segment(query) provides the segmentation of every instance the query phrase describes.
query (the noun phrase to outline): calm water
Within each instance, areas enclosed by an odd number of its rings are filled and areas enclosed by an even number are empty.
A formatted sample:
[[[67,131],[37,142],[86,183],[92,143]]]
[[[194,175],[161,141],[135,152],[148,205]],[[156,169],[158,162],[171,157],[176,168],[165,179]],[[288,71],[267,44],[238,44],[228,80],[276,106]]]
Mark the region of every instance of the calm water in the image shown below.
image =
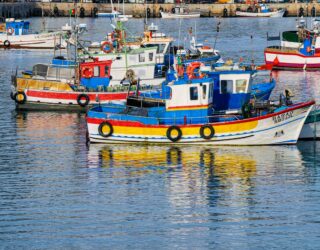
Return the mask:
[[[320,238],[320,171],[320,142],[302,142],[295,146],[259,147],[179,147],[86,145],[84,115],[69,113],[37,112],[17,113],[10,97],[10,76],[17,66],[21,69],[30,69],[34,63],[47,62],[52,56],[52,52],[10,51],[0,51],[0,82],[1,86],[0,133],[0,249],[183,249],[238,249],[277,248],[318,249]],[[263,49],[267,44],[265,40],[267,30],[275,29],[274,34],[282,30],[294,29],[295,23],[294,18],[278,19],[235,19],[223,19],[216,46],[225,57],[252,59],[258,62],[263,62]],[[284,88],[290,88],[296,94],[295,100],[314,98],[320,102],[319,72],[279,72],[273,74],[278,83],[274,95],[275,99]],[[201,19],[197,24],[197,35],[199,40],[207,40],[209,44],[214,44],[217,19]],[[100,40],[111,27],[108,19],[81,19],[88,24],[90,34],[86,37]],[[166,21],[150,20],[157,23],[164,32],[178,38],[179,20]],[[184,20],[181,24],[180,40],[182,44],[188,28],[195,25],[194,21]],[[143,29],[143,20],[134,20],[128,24],[132,34]],[[47,19],[50,28],[62,26],[68,19]],[[32,19],[35,28],[39,27],[41,19]]]

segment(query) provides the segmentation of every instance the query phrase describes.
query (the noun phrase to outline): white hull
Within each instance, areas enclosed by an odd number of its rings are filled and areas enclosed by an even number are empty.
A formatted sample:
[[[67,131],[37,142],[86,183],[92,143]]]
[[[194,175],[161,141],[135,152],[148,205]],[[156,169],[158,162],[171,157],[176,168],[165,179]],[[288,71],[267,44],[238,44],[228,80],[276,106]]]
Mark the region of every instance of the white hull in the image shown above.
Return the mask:
[[[276,67],[282,68],[311,69],[313,68],[316,69],[320,68],[320,56],[305,56],[301,54],[294,52],[285,52],[285,50],[281,51],[280,49],[278,50],[266,49],[265,54],[265,62],[268,64],[273,64],[275,68]]]
[[[167,19],[184,18],[198,18],[200,17],[200,13],[196,13],[180,14],[179,12],[179,14],[164,12],[159,12],[161,13],[161,17]]]
[[[160,86],[163,81],[165,81],[165,78],[151,78],[149,79],[140,79],[140,86]],[[120,80],[113,80],[113,78],[110,82],[110,86],[128,85],[129,85],[129,82],[123,82]]]
[[[303,48],[303,44],[302,43],[294,42],[285,41],[281,41],[281,47],[289,48],[293,48],[297,49],[299,48]]]
[[[320,111],[318,110],[316,110],[311,112],[303,127],[300,134],[299,139],[311,140],[314,139],[320,139]]]
[[[32,34],[22,35],[13,35],[13,36],[5,34],[0,34],[0,47],[6,47],[4,43],[9,40],[9,46],[6,46],[9,48],[21,48],[42,49],[51,49],[60,44],[61,44],[64,49],[66,47],[66,43],[61,37],[61,32],[53,32],[51,33]]]
[[[236,16],[245,17],[283,17],[285,11],[283,10],[277,10],[279,11],[272,12],[268,12],[264,13],[260,12],[248,12],[240,11],[236,11]]]
[[[102,143],[131,143],[135,142],[146,143],[169,144],[190,144],[213,145],[261,145],[284,144],[295,144],[297,141],[303,125],[307,116],[312,109],[313,105],[298,108],[284,112],[279,112],[272,115],[253,119],[247,119],[243,121],[239,121],[238,127],[251,127],[250,122],[256,122],[255,128],[249,129],[243,129],[242,131],[230,132],[219,132],[217,131],[213,138],[208,140],[204,139],[198,134],[199,128],[193,125],[192,128],[187,125],[183,125],[179,128],[182,130],[182,138],[177,142],[172,142],[166,137],[164,129],[159,127],[152,131],[153,128],[149,126],[134,128],[134,131],[129,125],[125,129],[116,125],[114,127],[114,131],[112,135],[108,137],[102,137],[98,131],[99,124],[90,121],[89,117],[87,122],[90,140],[91,142]],[[221,126],[219,123],[212,123],[212,127]],[[184,137],[183,134],[188,131],[190,135]],[[228,130],[230,125],[224,124],[226,130]],[[194,136],[190,130],[194,129]],[[112,120],[106,120],[112,123]]]

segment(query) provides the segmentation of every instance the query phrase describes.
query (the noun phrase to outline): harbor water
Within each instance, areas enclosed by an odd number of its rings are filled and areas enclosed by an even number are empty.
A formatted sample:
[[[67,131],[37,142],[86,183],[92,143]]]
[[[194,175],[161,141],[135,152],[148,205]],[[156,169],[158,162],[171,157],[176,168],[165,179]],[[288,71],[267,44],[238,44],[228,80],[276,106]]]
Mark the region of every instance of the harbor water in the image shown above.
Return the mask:
[[[320,225],[320,156],[320,142],[301,142],[293,146],[229,147],[119,145],[86,144],[85,114],[62,112],[16,112],[14,103],[10,98],[10,78],[17,69],[31,69],[35,63],[48,63],[54,53],[50,51],[36,51],[0,50],[0,104],[0,249],[201,249],[254,249],[261,248],[287,249],[293,247],[299,249],[318,249]],[[175,45],[186,45],[191,27],[198,40],[213,45],[220,50],[224,59],[263,63],[263,49],[267,46],[266,33],[277,35],[282,31],[295,29],[295,18],[277,19],[227,19],[204,18],[196,20],[147,20],[158,25],[161,31],[176,38]],[[279,71],[272,74],[278,83],[271,97],[276,100],[286,87],[292,90],[295,102],[314,98],[320,103],[320,72],[301,72]],[[109,19],[88,19],[79,20],[86,23],[89,31],[83,39],[100,41],[112,29]],[[134,19],[126,24],[131,36],[143,32],[143,19]],[[56,29],[68,22],[69,18],[49,19],[45,21],[49,28]],[[41,26],[41,18],[31,18],[35,31]],[[221,21],[219,34],[215,29]]]

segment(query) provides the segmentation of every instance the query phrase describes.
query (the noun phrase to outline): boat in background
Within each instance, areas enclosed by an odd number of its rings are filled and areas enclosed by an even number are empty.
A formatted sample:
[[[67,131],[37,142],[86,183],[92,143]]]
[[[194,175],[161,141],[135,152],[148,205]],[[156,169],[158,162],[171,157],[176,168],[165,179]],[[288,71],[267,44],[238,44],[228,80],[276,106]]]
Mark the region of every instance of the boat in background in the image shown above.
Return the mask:
[[[256,4],[258,5],[253,5],[248,7],[246,11],[237,10],[235,14],[236,16],[241,17],[283,17],[284,13],[285,13],[285,9],[280,9],[274,10],[270,9],[268,5],[264,4]]]
[[[320,107],[317,105],[314,110],[312,110],[306,120],[299,137],[299,140],[320,140]]]
[[[66,48],[67,44],[66,39],[67,30],[63,30],[54,32],[30,33],[30,22],[22,20],[16,20],[11,18],[7,19],[5,23],[0,24],[0,48],[16,48],[37,49],[41,49]]]
[[[198,12],[190,12],[186,5],[178,5],[173,8],[172,7],[172,12],[168,12],[160,11],[161,17],[165,19],[186,18],[199,18],[200,16],[200,11]]]
[[[128,86],[120,86],[114,87],[110,86],[110,73],[112,65],[112,60],[103,61],[93,60],[95,61],[77,63],[72,60],[66,60],[63,58],[59,57],[52,60],[51,64],[36,64],[33,68],[32,72],[24,72],[19,78],[16,74],[12,78],[12,87],[11,98],[15,101],[17,110],[70,110],[85,111],[94,104],[101,104],[113,101],[122,101],[126,100],[129,90]]]

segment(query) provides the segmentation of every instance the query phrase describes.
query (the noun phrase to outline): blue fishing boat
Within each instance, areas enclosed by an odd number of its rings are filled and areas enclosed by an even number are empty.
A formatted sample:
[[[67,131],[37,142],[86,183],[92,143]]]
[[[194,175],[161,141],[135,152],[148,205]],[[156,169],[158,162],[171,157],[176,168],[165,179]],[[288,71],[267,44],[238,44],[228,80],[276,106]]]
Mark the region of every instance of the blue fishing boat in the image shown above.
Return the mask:
[[[268,103],[256,105],[250,99],[250,95],[251,73],[243,71],[233,72],[217,72],[215,77],[209,77],[205,73],[197,71],[188,71],[176,78],[172,78],[167,85],[163,85],[163,90],[158,98],[139,95],[138,90],[135,95],[128,96],[126,104],[112,104],[96,106],[87,113],[87,122],[90,141],[94,142],[115,143],[130,143],[134,142],[149,143],[207,144],[238,145],[293,144],[297,141],[304,122],[308,114],[314,105],[314,101],[295,104],[288,100],[281,100],[276,103]],[[239,111],[238,107],[243,103],[230,102],[228,93],[232,90],[244,96],[241,100],[247,100]],[[219,86],[218,96],[215,92],[215,85]],[[224,112],[218,112],[229,106],[230,109]]]

